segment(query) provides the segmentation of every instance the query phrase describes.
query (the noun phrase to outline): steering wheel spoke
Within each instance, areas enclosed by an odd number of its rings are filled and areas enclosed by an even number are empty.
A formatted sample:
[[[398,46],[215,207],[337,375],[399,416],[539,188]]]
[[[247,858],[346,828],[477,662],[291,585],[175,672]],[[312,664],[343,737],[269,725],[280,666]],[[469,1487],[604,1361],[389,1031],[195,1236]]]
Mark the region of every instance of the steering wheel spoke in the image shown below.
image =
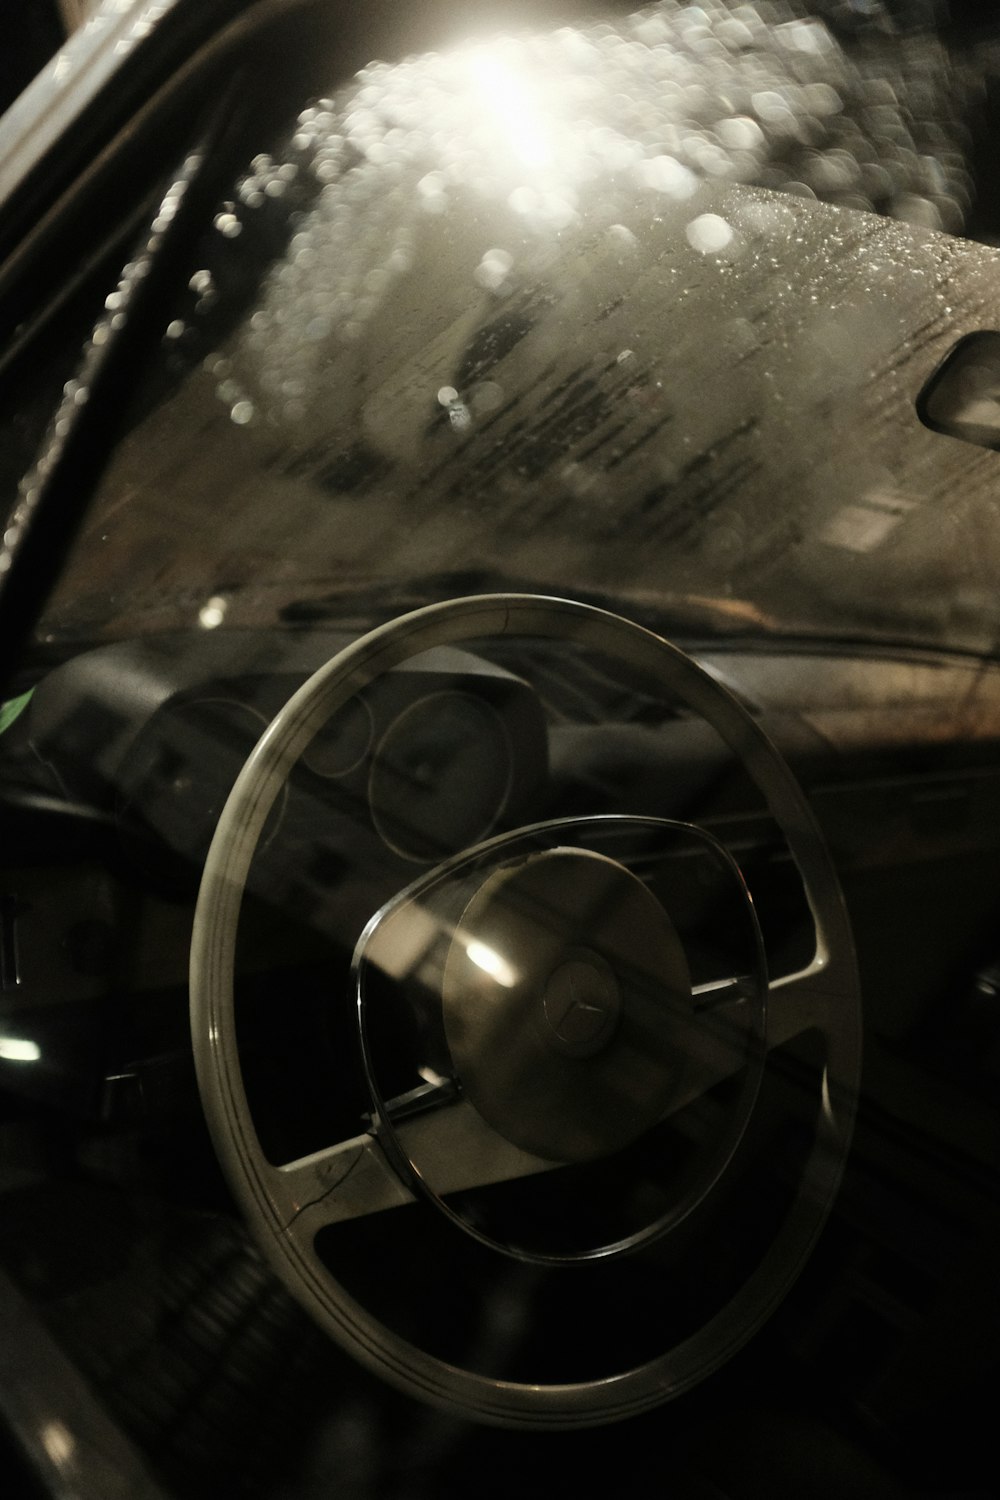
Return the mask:
[[[770,981],[768,992],[768,1012],[767,1031],[769,1048],[783,1045],[804,1031],[815,1028],[825,1035],[834,1034],[841,1028],[843,1016],[856,1006],[856,985],[849,965],[833,962],[824,954],[818,954],[806,968]]]
[[[439,1085],[429,1085],[407,1097],[386,1102],[404,1153],[442,1196],[558,1169],[560,1163],[520,1149],[491,1128],[471,1103]],[[272,1193],[283,1205],[284,1231],[314,1234],[321,1227],[413,1203],[415,1194],[389,1159],[376,1133],[368,1132],[273,1169]],[[753,976],[739,976],[692,987],[700,1038],[688,1047],[688,1075],[665,1118],[695,1101],[744,1065],[748,1010],[754,991]],[[828,964],[820,962],[771,983],[768,995],[767,1048],[781,1046],[812,1027],[823,1027],[829,1005],[849,1001],[849,992],[831,989]]]
[[[326,1225],[387,1210],[413,1201],[413,1197],[392,1167],[374,1136],[366,1133],[277,1167],[270,1168],[267,1185],[276,1206],[282,1232],[313,1233]]]
[[[271,1170],[269,1187],[281,1214],[283,1230],[315,1231],[320,1227],[413,1203],[415,1194],[406,1186],[405,1174],[394,1168],[376,1134],[366,1133]],[[395,1128],[410,1161],[417,1162],[438,1193],[447,1194],[536,1174],[560,1165],[519,1149],[494,1131],[468,1101],[457,1100],[426,1114],[410,1116]]]

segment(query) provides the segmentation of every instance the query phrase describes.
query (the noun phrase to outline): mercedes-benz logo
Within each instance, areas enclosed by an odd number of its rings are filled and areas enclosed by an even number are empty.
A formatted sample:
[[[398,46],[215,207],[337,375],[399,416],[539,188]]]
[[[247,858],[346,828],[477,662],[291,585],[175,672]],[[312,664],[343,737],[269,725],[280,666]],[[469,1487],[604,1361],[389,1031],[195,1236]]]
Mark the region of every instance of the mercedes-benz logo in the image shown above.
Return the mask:
[[[548,1040],[560,1051],[575,1057],[590,1056],[600,1051],[610,1040],[617,1026],[621,1010],[621,993],[612,969],[598,954],[587,952],[569,957],[553,971],[546,985],[543,1000],[543,1012]]]

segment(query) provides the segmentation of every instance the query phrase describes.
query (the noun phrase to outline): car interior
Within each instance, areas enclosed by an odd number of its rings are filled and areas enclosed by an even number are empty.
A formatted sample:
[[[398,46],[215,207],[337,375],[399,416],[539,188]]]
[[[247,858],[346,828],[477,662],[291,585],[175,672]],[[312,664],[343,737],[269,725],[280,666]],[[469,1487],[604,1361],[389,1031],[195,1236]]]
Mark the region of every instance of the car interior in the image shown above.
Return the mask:
[[[0,1126],[0,1488],[25,1496],[389,1500],[661,1492],[695,1500],[993,1495],[1000,1338],[1000,222],[995,142],[997,30],[960,5],[837,0],[346,6],[327,0],[124,1],[95,9],[0,121]]]

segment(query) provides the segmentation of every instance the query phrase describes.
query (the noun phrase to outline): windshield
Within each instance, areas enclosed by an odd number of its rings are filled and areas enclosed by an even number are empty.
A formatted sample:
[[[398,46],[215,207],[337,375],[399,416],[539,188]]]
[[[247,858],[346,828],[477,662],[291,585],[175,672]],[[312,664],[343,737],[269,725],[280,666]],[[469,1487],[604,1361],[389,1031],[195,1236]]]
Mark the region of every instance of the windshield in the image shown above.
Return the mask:
[[[373,66],[332,96],[307,103],[269,151],[256,154],[221,198],[161,329],[159,352],[140,377],[130,434],[117,451],[71,566],[38,629],[48,646],[180,628],[379,619],[382,606],[508,586],[612,601],[678,632],[886,641],[993,653],[1000,629],[995,585],[1000,548],[992,454],[920,422],[917,398],[960,336],[1000,324],[1000,258],[993,249],[936,232],[960,227],[969,197],[960,119],[972,86],[926,35],[905,36],[856,60],[816,17],[767,27],[751,6],[710,11],[664,4],[630,18]],[[990,417],[996,373],[987,363],[983,401]]]

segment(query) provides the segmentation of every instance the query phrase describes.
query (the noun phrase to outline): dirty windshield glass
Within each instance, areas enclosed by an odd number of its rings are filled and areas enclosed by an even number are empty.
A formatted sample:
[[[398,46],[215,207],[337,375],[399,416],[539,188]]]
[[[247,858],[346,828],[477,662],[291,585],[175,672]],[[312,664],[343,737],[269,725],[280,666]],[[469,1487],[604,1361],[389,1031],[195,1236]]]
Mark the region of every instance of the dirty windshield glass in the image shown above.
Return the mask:
[[[204,625],[376,618],[379,603],[512,586],[616,600],[687,633],[745,633],[922,643],[991,652],[996,644],[997,501],[990,453],[924,426],[915,409],[922,387],[962,335],[997,323],[1000,261],[992,249],[939,232],[960,229],[971,198],[963,143],[973,86],[929,35],[875,36],[868,53],[848,53],[820,17],[765,18],[752,7],[660,5],[629,19],[491,43],[471,42],[397,64],[374,64],[330,96],[307,104],[272,148],[256,154],[220,201],[173,306],[163,313],[160,348],[140,387],[132,433],[117,452],[71,567],[39,629],[46,642]]]

